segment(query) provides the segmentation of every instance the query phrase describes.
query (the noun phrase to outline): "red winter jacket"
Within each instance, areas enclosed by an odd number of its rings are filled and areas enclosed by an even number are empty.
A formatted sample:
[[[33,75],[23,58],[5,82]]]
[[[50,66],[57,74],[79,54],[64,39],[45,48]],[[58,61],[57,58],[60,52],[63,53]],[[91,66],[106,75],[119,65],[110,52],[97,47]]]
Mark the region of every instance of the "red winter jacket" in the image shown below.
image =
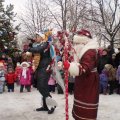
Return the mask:
[[[16,74],[14,73],[8,73],[6,76],[6,80],[8,84],[14,83],[16,79]]]

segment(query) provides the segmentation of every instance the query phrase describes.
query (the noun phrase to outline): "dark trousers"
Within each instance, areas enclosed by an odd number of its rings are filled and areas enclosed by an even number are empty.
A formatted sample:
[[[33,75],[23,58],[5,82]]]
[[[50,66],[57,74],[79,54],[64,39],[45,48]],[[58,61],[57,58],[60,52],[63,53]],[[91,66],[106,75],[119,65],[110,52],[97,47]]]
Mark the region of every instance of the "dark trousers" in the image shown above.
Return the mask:
[[[46,68],[41,68],[37,73],[37,88],[43,97],[45,98],[49,96],[51,96],[49,92],[49,88],[48,83],[50,76],[51,73],[47,72],[46,73]]]
[[[41,107],[46,108],[48,109],[46,102],[46,98],[44,97],[42,98],[43,106]]]
[[[37,71],[35,71],[31,76],[32,83],[33,87],[37,88]]]
[[[20,92],[23,92],[24,86],[26,88],[29,93],[31,89],[31,85],[21,85],[20,88]]]
[[[49,85],[49,92],[55,92],[55,85]]]
[[[57,88],[58,94],[63,94],[63,91],[60,85],[58,84],[57,83]]]
[[[108,82],[106,81],[100,81],[100,87],[99,85],[100,91],[100,93],[107,94]]]
[[[12,91],[13,93],[14,91],[14,83],[9,83],[7,84],[8,88],[8,92]]]
[[[113,94],[113,92],[115,88],[115,83],[116,85],[115,81],[108,81],[109,85],[110,85],[109,88],[109,94]]]
[[[69,81],[68,86],[68,91],[71,95],[73,93],[74,89],[74,83],[70,83]]]

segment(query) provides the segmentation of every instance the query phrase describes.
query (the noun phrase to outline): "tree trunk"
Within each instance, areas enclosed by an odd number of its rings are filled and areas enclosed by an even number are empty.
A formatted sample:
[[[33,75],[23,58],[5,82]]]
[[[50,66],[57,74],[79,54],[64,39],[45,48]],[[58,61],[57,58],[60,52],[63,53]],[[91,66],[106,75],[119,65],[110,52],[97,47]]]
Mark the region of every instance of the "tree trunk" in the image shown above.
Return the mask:
[[[111,39],[110,43],[112,54],[115,52],[114,49],[114,39]]]

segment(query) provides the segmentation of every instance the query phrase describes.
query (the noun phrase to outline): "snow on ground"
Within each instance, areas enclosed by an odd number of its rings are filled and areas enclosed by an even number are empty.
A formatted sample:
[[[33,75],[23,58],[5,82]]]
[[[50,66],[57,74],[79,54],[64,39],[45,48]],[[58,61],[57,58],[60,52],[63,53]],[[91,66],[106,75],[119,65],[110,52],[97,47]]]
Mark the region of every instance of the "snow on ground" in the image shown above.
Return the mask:
[[[36,112],[35,109],[41,106],[41,97],[39,93],[36,89],[32,88],[32,92],[28,93],[29,92],[24,91],[24,93],[19,93],[19,87],[18,87],[16,88],[14,93],[8,93],[7,91],[2,94],[0,94],[0,120],[65,120],[65,99],[64,95],[61,95],[56,93],[54,94],[52,93],[53,98],[58,102],[58,106],[55,111],[54,114],[48,115],[47,112]],[[100,95],[100,101],[98,113],[98,119],[96,120],[120,120],[120,96],[116,94],[112,95]],[[71,113],[73,101],[73,95],[69,95],[69,120],[74,120],[72,117]]]

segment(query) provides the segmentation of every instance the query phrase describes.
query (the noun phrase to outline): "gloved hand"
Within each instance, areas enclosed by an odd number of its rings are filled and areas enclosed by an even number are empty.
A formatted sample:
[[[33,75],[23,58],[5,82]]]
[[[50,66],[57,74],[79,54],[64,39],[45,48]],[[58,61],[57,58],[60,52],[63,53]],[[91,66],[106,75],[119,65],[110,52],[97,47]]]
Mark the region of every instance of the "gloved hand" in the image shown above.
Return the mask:
[[[65,62],[64,60],[63,66],[64,64],[64,69],[68,70],[70,66],[70,64],[68,60],[66,60]]]

